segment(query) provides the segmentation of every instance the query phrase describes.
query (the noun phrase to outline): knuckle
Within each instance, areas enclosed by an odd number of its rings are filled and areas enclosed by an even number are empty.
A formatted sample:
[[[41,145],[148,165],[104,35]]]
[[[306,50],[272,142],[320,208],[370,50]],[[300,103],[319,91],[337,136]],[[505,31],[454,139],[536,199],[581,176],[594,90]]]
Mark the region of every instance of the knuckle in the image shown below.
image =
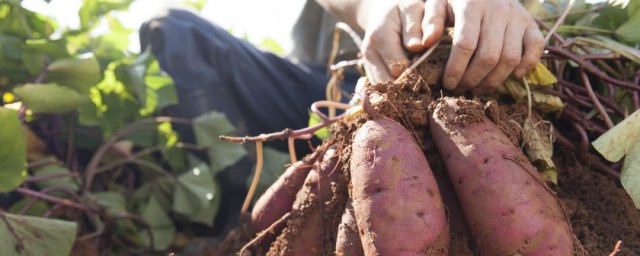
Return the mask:
[[[485,86],[484,84],[485,89],[487,92],[491,92],[497,88],[497,87],[501,85],[503,81],[501,81],[493,79],[487,79]]]
[[[364,47],[364,45],[363,44],[362,57],[366,60],[370,60],[374,57],[375,51],[370,47]]]
[[[519,53],[508,53],[503,56],[503,60],[502,61],[505,65],[510,66],[516,66],[520,63],[522,59]]]
[[[370,43],[373,45],[381,45],[384,40],[384,38],[383,33],[376,31],[375,31],[371,34],[370,39]]]
[[[522,68],[526,69],[528,71],[532,70],[534,68],[538,61],[536,57],[532,56],[528,56],[523,59],[521,64]]]
[[[493,50],[492,50],[484,53],[479,56],[479,60],[482,65],[490,66],[494,66],[498,63],[500,59],[500,55],[497,51]]]
[[[476,49],[477,45],[476,41],[467,37],[463,37],[454,44],[454,47],[459,50],[465,53],[470,54],[474,53]]]

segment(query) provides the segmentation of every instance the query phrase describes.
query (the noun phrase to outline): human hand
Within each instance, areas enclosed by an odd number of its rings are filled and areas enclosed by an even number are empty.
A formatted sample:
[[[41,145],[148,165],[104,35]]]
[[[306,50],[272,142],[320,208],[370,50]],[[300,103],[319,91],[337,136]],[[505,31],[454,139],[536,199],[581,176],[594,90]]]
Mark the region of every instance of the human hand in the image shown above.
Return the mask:
[[[372,4],[362,48],[365,65],[374,82],[391,80],[401,74],[408,62],[405,50],[416,52],[431,46],[442,36],[445,24],[454,25],[453,48],[443,78],[445,88],[461,93],[470,90],[476,94],[491,92],[513,73],[517,77],[521,77],[535,67],[543,51],[544,40],[535,22],[517,0],[429,0],[425,3],[419,0],[400,0],[396,2]]]

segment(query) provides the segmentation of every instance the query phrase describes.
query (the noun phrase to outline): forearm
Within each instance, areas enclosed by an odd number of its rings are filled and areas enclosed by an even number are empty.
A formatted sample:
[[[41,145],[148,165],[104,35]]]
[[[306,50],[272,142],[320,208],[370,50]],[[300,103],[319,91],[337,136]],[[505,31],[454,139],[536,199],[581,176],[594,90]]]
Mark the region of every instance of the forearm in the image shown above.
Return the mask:
[[[369,7],[372,1],[376,0],[315,0],[320,5],[326,10],[333,14],[341,21],[346,23],[356,30],[364,31],[364,28],[366,28],[369,12]]]

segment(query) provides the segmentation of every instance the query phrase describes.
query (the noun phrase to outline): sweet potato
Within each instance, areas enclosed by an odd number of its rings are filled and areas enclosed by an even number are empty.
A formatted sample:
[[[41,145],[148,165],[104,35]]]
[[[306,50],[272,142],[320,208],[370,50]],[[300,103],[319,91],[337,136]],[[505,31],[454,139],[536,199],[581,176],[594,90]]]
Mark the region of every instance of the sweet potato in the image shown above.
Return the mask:
[[[425,157],[412,135],[398,123],[390,119],[379,117],[366,122],[357,130],[353,140],[350,163],[353,206],[365,255],[447,255],[449,236],[449,230],[441,197],[435,180]]]
[[[251,228],[256,233],[266,229],[279,219],[286,213],[291,211],[296,195],[302,186],[314,163],[324,152],[321,149],[288,167],[285,171],[264,193],[256,202],[251,213]]]
[[[507,255],[559,255],[566,256],[574,254],[574,236],[558,199],[546,186],[536,170],[528,161],[519,148],[513,144],[499,128],[484,115],[482,104],[476,101],[449,98],[438,101],[430,123],[433,138],[440,154],[445,160],[451,181],[460,200],[465,216],[481,254],[494,256]]]
[[[335,256],[359,256],[364,254],[358,231],[354,210],[351,201],[349,201],[346,206],[339,226],[338,233],[336,240]]]
[[[270,249],[267,255],[306,255],[310,256],[317,255],[322,255],[324,240],[324,232],[331,232],[331,225],[325,225],[325,207],[329,207],[327,203],[333,199],[333,191],[332,187],[339,179],[342,173],[340,169],[340,163],[337,157],[333,157],[332,151],[328,151],[320,165],[316,164],[308,175],[303,186],[297,194],[287,226],[273,244]],[[335,221],[336,230],[339,222]]]

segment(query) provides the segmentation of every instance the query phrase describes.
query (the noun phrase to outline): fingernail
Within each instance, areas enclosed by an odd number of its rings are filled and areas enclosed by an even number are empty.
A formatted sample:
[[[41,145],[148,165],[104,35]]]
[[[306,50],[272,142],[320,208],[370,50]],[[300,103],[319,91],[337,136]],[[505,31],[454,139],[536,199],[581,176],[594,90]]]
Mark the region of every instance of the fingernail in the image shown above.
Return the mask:
[[[524,76],[526,72],[526,69],[522,68],[518,68],[514,73],[514,76],[518,78],[520,78]]]
[[[444,83],[444,87],[449,90],[452,90],[457,86],[458,82],[456,78],[450,77],[451,78],[447,78]]]
[[[413,37],[409,39],[408,44],[409,47],[417,46],[421,44],[422,43],[420,39],[416,37]]]
[[[431,24],[424,28],[423,33],[423,42],[424,44],[429,37],[433,34],[434,30],[434,25]]]

